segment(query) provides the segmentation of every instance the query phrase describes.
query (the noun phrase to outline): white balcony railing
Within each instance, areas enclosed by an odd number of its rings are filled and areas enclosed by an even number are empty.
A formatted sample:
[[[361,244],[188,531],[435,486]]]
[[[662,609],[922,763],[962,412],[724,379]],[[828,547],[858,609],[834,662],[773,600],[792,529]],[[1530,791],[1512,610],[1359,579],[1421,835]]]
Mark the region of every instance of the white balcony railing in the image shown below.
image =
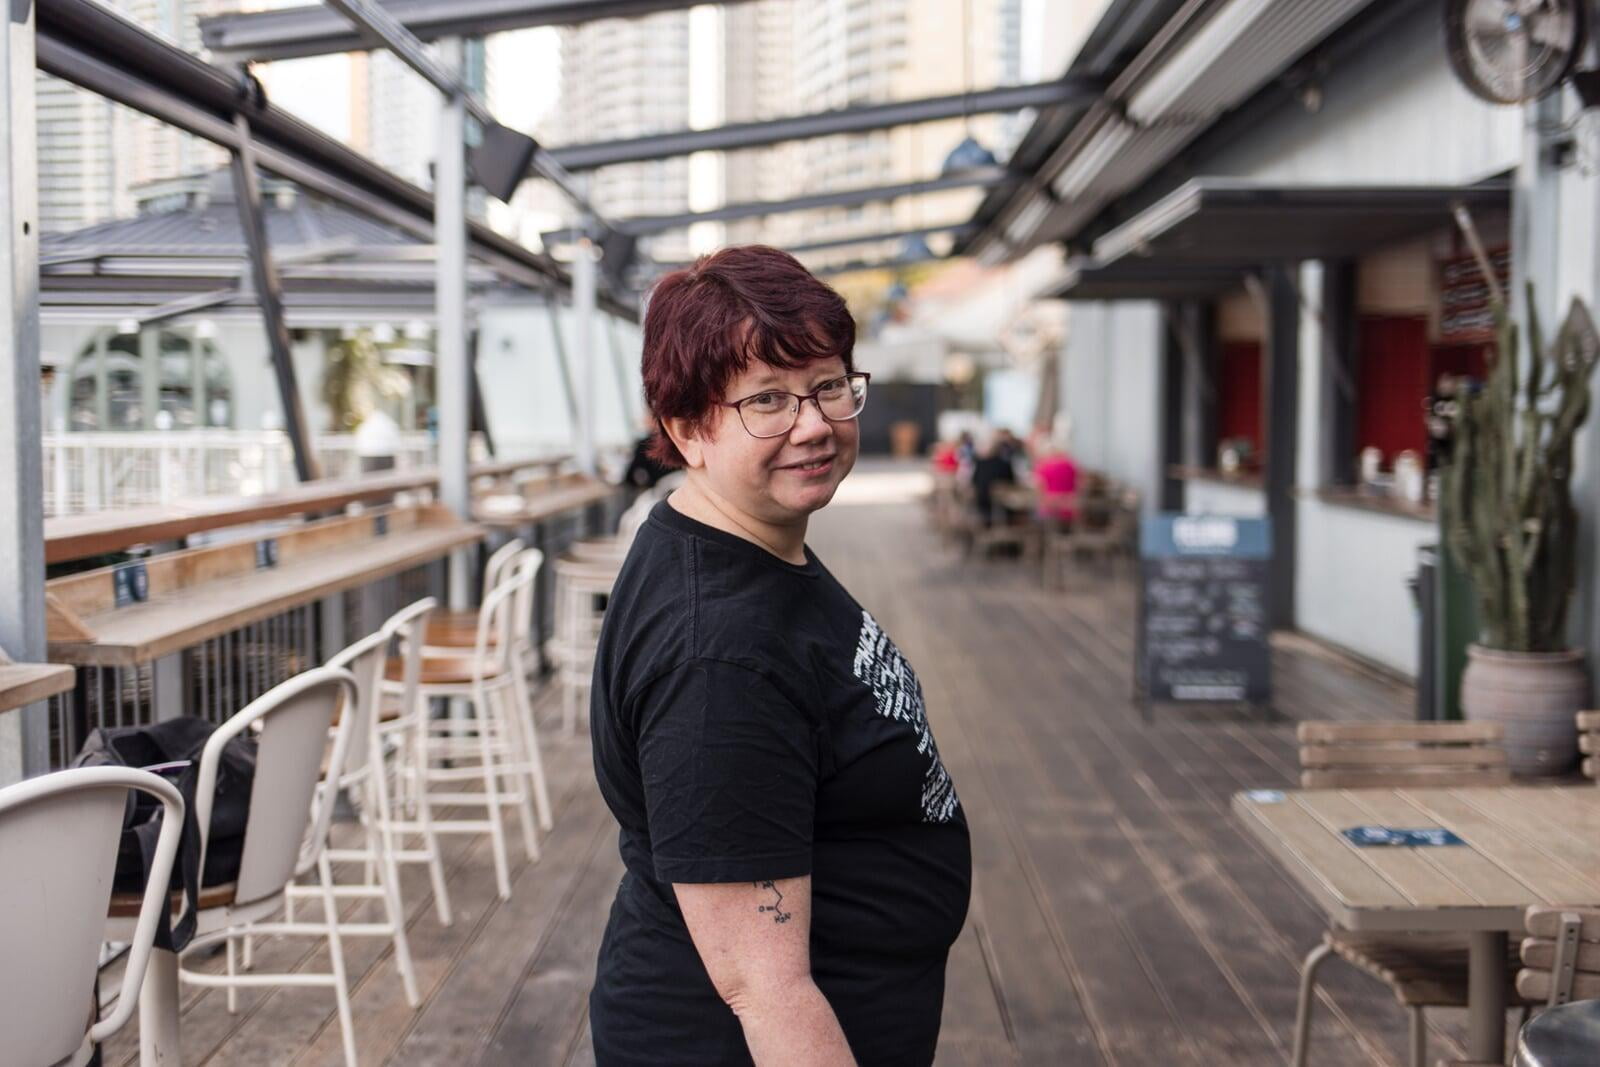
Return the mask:
[[[175,432],[107,432],[45,433],[43,439],[45,515],[60,516],[112,509],[171,504],[185,498],[209,496],[255,496],[288,488],[296,483],[291,446],[283,431],[206,430]],[[313,439],[324,478],[350,478],[361,474],[353,434],[320,435]],[[433,464],[436,454],[429,434],[404,434],[395,469],[406,470]]]

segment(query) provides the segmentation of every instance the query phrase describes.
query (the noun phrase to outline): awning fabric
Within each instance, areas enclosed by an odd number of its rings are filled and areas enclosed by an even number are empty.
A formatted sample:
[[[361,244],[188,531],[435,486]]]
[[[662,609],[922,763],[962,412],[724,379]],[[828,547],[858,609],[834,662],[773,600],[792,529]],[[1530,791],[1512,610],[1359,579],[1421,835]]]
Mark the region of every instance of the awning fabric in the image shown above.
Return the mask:
[[[1153,262],[1251,266],[1308,259],[1351,257],[1452,225],[1453,206],[1460,203],[1474,213],[1510,209],[1510,185],[1506,181],[1467,186],[1278,185],[1226,179],[1199,179],[1189,182],[1105,235],[1094,244],[1094,259],[1101,264],[1111,264],[1130,256]]]

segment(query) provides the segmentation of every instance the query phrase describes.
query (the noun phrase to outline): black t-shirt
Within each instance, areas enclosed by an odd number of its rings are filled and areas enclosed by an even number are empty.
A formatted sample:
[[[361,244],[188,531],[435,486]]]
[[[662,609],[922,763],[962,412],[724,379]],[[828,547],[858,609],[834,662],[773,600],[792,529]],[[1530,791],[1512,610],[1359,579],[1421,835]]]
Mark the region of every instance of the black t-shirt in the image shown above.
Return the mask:
[[[889,637],[809,551],[804,566],[787,563],[758,546],[688,518],[663,501],[640,529],[609,600],[597,655],[591,711],[594,762],[601,792],[621,826],[619,845],[625,868],[600,951],[590,1017],[598,1066],[750,1064],[739,1021],[718,997],[688,933],[671,885],[812,877],[811,965],[814,980],[831,1005],[860,1064],[931,1064],[939,1028],[947,953],[965,920],[970,888],[970,852],[966,817],[929,731],[920,683]]]

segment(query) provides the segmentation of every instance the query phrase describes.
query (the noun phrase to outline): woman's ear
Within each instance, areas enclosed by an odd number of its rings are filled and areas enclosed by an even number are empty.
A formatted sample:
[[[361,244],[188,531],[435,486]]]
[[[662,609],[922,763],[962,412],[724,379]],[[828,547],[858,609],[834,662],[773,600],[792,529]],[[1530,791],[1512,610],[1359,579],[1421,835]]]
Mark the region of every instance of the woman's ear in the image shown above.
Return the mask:
[[[681,418],[663,418],[661,422],[663,430],[684,458],[686,469],[701,469],[704,465],[703,444],[699,435],[704,432],[704,427],[694,428],[691,420]]]

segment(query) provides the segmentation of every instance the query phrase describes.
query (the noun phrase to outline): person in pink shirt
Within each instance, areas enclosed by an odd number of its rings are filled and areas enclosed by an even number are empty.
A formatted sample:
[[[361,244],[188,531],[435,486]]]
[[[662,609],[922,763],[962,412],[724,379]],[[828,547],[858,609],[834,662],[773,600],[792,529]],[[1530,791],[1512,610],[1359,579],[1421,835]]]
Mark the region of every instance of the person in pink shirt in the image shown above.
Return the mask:
[[[1032,470],[1038,497],[1037,514],[1040,519],[1064,524],[1069,523],[1075,518],[1078,469],[1064,448],[1054,441],[1047,440],[1034,459]]]

